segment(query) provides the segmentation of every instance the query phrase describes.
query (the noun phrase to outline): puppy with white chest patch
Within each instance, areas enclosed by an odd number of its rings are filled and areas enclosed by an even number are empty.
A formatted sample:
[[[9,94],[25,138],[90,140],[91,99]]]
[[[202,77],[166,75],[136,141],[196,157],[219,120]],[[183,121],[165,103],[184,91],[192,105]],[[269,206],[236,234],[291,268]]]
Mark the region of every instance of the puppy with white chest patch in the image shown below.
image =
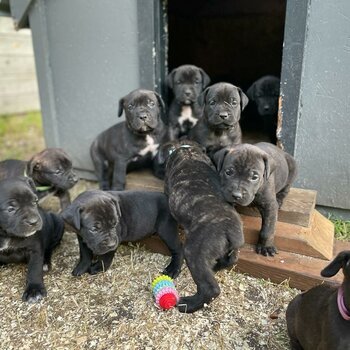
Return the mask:
[[[210,83],[210,78],[203,69],[192,65],[182,65],[172,70],[167,77],[167,84],[174,94],[174,98],[170,105],[168,117],[169,131],[170,140],[174,140],[182,136],[187,135],[190,129],[194,127],[202,116],[203,110],[203,106],[199,104],[198,98],[201,93]]]
[[[28,263],[26,287],[21,300],[31,302],[36,302],[47,295],[43,280],[43,270],[47,271],[51,263],[51,255],[54,249],[59,243],[62,237],[64,230],[64,225],[63,220],[53,213],[48,213],[41,209],[37,206],[38,198],[34,192],[35,188],[33,181],[29,178],[19,177],[11,179],[7,179],[0,181],[0,264],[15,263]]]
[[[246,144],[241,144],[231,148],[221,150],[215,154],[213,158],[221,179],[221,188],[226,201],[233,204],[244,206],[253,205],[257,207],[262,217],[262,224],[256,249],[256,252],[265,256],[269,255],[273,256],[276,252],[274,245],[274,236],[278,210],[282,205],[284,200],[288,193],[297,173],[296,163],[293,157],[272,144],[262,142],[254,145]]]
[[[130,191],[109,191],[91,190],[80,194],[66,210],[61,214],[64,220],[73,227],[77,234],[80,250],[80,258],[79,262],[72,272],[74,276],[79,276],[85,273],[95,274],[107,270],[110,266],[116,251],[120,243],[139,240],[154,233],[158,234],[170,250],[172,257],[170,264],[165,268],[164,273],[174,278],[179,274],[183,259],[182,248],[177,229],[177,223],[170,214],[167,197],[162,192]]]
[[[126,172],[134,168],[152,165],[152,160],[156,154],[160,143],[166,142],[167,136],[167,131],[160,117],[161,110],[165,108],[164,103],[160,95],[153,91],[139,89],[131,92],[119,100],[119,117],[125,111],[126,120],[109,128],[101,133],[93,142],[90,148],[90,153],[95,169],[101,190],[122,190],[125,188]]]
[[[241,139],[242,135],[239,123],[241,112],[248,103],[248,99],[241,89],[229,83],[217,83],[207,88],[201,96],[204,102],[204,112],[203,117],[189,133],[189,139],[193,140],[205,147],[209,157],[215,152],[225,147],[229,147],[241,143]]]

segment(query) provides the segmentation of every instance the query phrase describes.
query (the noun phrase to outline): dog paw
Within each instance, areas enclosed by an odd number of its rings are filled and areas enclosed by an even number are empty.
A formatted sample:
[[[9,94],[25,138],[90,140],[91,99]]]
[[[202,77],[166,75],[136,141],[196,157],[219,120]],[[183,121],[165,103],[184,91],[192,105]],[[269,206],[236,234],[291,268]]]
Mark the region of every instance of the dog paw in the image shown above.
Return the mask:
[[[22,300],[29,303],[35,303],[39,301],[43,298],[47,296],[47,293],[45,288],[44,285],[40,284],[31,284],[33,285],[28,285],[24,292],[22,296]]]
[[[279,254],[274,246],[266,246],[258,244],[256,247],[256,253],[265,256],[272,256],[272,258],[275,254]]]
[[[205,303],[201,301],[198,301],[198,300],[197,296],[191,296],[187,297],[181,297],[177,305],[179,312],[184,313],[192,313],[204,307]]]
[[[89,271],[89,266],[81,265],[83,264],[79,264],[73,269],[72,274],[72,275],[77,277],[80,276]]]
[[[103,265],[104,264],[100,261],[96,261],[98,262],[93,263],[90,267],[88,272],[92,275],[97,274],[101,272],[103,272],[105,271]]]
[[[177,266],[172,265],[174,264],[170,264],[164,269],[163,274],[167,275],[172,278],[175,279],[179,274],[181,270],[181,268]]]

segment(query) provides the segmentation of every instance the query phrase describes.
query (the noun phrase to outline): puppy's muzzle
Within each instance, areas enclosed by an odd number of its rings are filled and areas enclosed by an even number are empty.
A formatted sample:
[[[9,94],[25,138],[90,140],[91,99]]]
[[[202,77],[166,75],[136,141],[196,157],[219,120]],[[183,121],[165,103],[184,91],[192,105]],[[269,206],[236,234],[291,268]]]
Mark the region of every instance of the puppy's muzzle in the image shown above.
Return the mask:
[[[33,216],[29,216],[24,219],[23,220],[23,232],[22,230],[23,235],[27,237],[32,235],[33,234],[37,231],[42,229],[43,223],[41,217],[38,215],[31,215]]]

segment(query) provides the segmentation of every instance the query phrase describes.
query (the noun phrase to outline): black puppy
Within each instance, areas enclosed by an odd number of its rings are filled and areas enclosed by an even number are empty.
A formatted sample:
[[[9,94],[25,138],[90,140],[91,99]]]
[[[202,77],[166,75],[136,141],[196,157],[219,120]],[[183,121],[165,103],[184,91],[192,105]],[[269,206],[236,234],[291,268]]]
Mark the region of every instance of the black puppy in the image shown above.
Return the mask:
[[[278,211],[288,193],[297,173],[296,164],[294,158],[274,145],[262,142],[254,145],[246,144],[242,144],[228,149],[224,149],[218,152],[214,156],[214,160],[221,179],[221,186],[225,199],[230,203],[245,206],[252,204],[257,207],[262,217],[262,224],[256,249],[257,253],[265,255],[269,255],[273,256],[276,252],[274,245],[274,234]]]
[[[39,198],[40,199],[52,193],[60,199],[61,210],[70,204],[70,196],[68,190],[74,186],[77,183],[78,179],[77,175],[73,172],[71,159],[62,149],[56,148],[48,148],[33,156],[29,161],[15,160],[11,159],[0,162],[0,179],[10,178],[16,176],[24,176],[33,179],[36,188],[36,192]]]
[[[80,249],[80,258],[79,262],[73,271],[73,275],[79,276],[87,272],[93,274],[107,270],[111,264],[118,245],[122,242],[139,240],[156,232],[168,247],[172,255],[172,259],[169,265],[165,268],[164,273],[174,278],[179,274],[183,259],[182,247],[179,238],[176,221],[171,217],[166,196],[159,192],[146,192],[138,191],[104,192],[97,189],[80,194],[62,214],[63,219],[76,230]]]
[[[59,243],[62,237],[64,230],[64,225],[63,220],[54,214],[45,212],[37,206],[38,199],[35,193],[35,187],[32,180],[24,177],[13,178],[0,181],[0,262],[3,264],[24,262],[28,263],[28,267],[26,287],[22,297],[22,301],[35,302],[41,299],[47,295],[43,280],[43,270],[48,270],[51,264],[51,255],[53,250]]]
[[[203,112],[203,106],[199,104],[198,98],[201,93],[210,83],[210,79],[203,69],[192,65],[182,65],[172,70],[167,77],[166,81],[168,86],[173,92],[174,98],[169,108],[168,119],[170,140],[174,140],[182,136],[187,135],[190,129],[194,127],[202,116]]]
[[[146,166],[151,165],[152,159],[156,154],[160,143],[165,142],[167,137],[167,131],[160,117],[160,108],[164,108],[164,103],[162,99],[156,92],[147,90],[135,90],[119,100],[119,116],[125,111],[126,121],[113,126],[99,134],[90,147],[90,153],[95,169],[101,190],[121,190],[125,189],[126,173],[132,167]]]
[[[173,216],[184,229],[186,237],[184,245],[184,256],[194,281],[197,287],[196,295],[180,298],[178,305],[179,311],[190,313],[202,308],[205,303],[209,303],[220,294],[220,288],[214,276],[214,272],[220,269],[231,266],[238,260],[238,249],[243,245],[244,240],[241,220],[235,209],[225,202],[220,189],[220,180],[209,158],[204,154],[201,146],[194,142],[183,140],[162,146],[161,151],[166,162],[165,191],[169,198],[169,207]]]
[[[204,146],[210,156],[215,152],[225,147],[229,147],[241,143],[241,131],[239,122],[242,111],[248,103],[248,99],[241,89],[229,83],[218,83],[209,87],[203,92],[202,96],[204,103],[204,113],[203,117],[189,133],[189,139],[193,140]]]
[[[276,130],[277,124],[278,102],[280,87],[280,79],[275,76],[268,75],[262,77],[254,82],[247,90],[247,95],[250,102],[242,118],[243,126],[251,123],[250,128],[255,130],[259,128],[265,131],[269,137],[272,143],[276,143]]]
[[[286,314],[288,334],[289,333],[291,349],[296,350],[312,350],[317,349],[346,350],[350,350],[350,251],[343,251],[326,267],[321,272],[322,277],[332,277],[342,268],[344,279],[342,285],[338,288],[325,284],[320,285],[313,288],[308,291],[297,296],[289,303]]]

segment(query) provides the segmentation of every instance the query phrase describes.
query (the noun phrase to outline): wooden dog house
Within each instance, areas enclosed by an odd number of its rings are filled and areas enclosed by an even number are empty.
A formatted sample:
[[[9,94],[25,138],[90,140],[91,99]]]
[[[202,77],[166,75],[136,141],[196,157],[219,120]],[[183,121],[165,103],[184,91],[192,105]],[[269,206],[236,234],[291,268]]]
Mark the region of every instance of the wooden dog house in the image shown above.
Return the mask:
[[[32,31],[46,143],[48,147],[63,147],[73,158],[73,162],[83,178],[94,178],[89,152],[91,142],[98,133],[117,122],[118,99],[137,87],[154,89],[166,95],[164,83],[168,68],[185,62],[202,65],[215,80],[231,80],[244,88],[253,75],[274,74],[281,76],[280,104],[278,137],[281,145],[296,158],[300,169],[296,187],[314,190],[318,192],[294,190],[280,214],[276,240],[281,253],[274,258],[258,257],[249,247],[242,249],[239,269],[263,277],[268,277],[278,282],[288,277],[295,286],[306,287],[310,281],[319,282],[318,272],[332,255],[333,241],[333,229],[330,223],[315,211],[315,203],[348,215],[350,207],[350,167],[348,131],[350,127],[349,111],[350,79],[349,61],[350,33],[350,1],[343,0],[305,0],[230,1],[196,0],[184,4],[190,15],[185,15],[180,0],[104,0],[100,1],[38,0],[2,0],[0,11],[10,11],[18,29],[29,26]],[[143,188],[162,188],[157,180],[135,173],[128,176],[130,188],[137,184]],[[246,212],[243,216],[247,242],[253,243],[260,220]],[[189,61],[204,56],[201,62]],[[204,37],[199,27],[206,30]],[[270,41],[261,35],[269,35]],[[308,256],[295,255],[302,252]],[[228,70],[222,70],[226,63]]]

